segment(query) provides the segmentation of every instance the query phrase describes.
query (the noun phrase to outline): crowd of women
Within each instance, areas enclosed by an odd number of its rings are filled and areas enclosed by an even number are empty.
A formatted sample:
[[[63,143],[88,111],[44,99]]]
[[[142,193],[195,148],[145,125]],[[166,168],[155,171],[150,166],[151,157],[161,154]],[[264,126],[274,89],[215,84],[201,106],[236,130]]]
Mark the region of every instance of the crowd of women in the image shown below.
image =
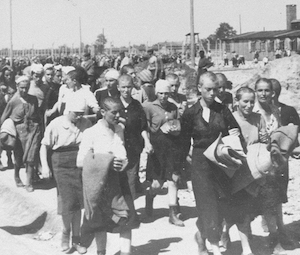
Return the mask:
[[[131,64],[122,65],[120,71],[112,68],[105,71],[103,86],[93,92],[88,82],[88,72],[82,67],[66,67],[50,64],[34,64],[15,79],[13,70],[7,66],[2,68],[0,101],[1,125],[15,130],[14,163],[14,176],[17,187],[24,187],[29,192],[34,191],[34,182],[42,175],[44,179],[54,177],[58,192],[58,214],[62,216],[63,225],[61,247],[66,253],[72,248],[83,254],[95,238],[98,255],[106,254],[107,232],[120,233],[120,255],[131,254],[131,230],[139,227],[140,223],[134,203],[139,187],[139,176],[146,175],[148,182],[145,192],[145,213],[149,218],[153,213],[154,198],[166,182],[168,189],[169,222],[179,227],[184,227],[184,216],[181,212],[177,193],[183,170],[186,166],[186,157],[191,159],[191,178],[196,201],[198,230],[195,236],[201,255],[208,254],[206,240],[210,242],[214,255],[220,255],[220,238],[224,247],[230,242],[228,231],[232,224],[238,225],[244,255],[253,254],[249,242],[251,220],[259,214],[263,214],[270,233],[270,249],[278,254],[283,251],[281,244],[288,242],[282,219],[282,206],[287,200],[288,166],[272,170],[273,175],[262,174],[236,192],[230,192],[234,179],[205,156],[206,151],[220,137],[237,137],[246,155],[252,144],[268,144],[272,134],[282,125],[294,124],[299,126],[299,118],[294,109],[279,103],[280,83],[273,79],[258,79],[253,90],[245,86],[237,90],[234,101],[227,88],[230,83],[223,74],[203,73],[197,82],[198,98],[193,104],[187,103],[183,81],[179,74],[169,73],[162,79],[158,79],[155,55],[147,68],[138,72]],[[229,149],[224,149],[218,159],[236,163]],[[26,167],[26,180],[24,185],[19,174],[22,165]],[[7,150],[9,168],[13,166],[11,151]],[[142,164],[141,159],[147,158],[147,165]],[[81,211],[84,207],[85,211],[82,223]],[[242,166],[247,165],[246,161],[239,161]]]

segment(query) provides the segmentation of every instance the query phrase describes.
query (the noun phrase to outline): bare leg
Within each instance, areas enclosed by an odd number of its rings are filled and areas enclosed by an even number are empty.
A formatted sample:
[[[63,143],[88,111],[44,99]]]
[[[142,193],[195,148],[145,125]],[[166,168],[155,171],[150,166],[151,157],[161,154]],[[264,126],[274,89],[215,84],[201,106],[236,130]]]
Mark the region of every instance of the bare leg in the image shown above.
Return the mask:
[[[243,221],[245,222],[236,224],[239,231],[240,239],[241,239],[241,243],[243,251],[243,254],[251,254],[252,252],[249,242],[248,233],[249,235],[250,224],[250,220],[249,216]]]
[[[29,192],[35,191],[34,190],[32,186],[32,179],[34,168],[34,164],[28,163],[26,165],[26,177],[27,175],[26,182],[26,190]]]
[[[168,188],[169,206],[170,210],[169,217],[169,222],[174,225],[183,227],[184,225],[183,221],[179,219],[178,204],[177,205],[178,201],[177,195],[178,191],[177,184],[175,181],[168,181]]]
[[[72,214],[67,214],[69,215],[62,215],[63,228],[62,233],[61,245],[62,251],[65,251],[69,249],[70,247],[70,236],[71,228]]]
[[[97,253],[100,254],[105,254],[106,250],[107,237],[107,233],[104,231],[102,232],[97,232],[95,233],[95,237],[97,249]]]
[[[120,233],[120,255],[130,255],[131,253],[131,230],[127,230],[125,231]]]
[[[80,232],[81,216],[81,210],[78,210],[80,211],[75,212],[72,217],[71,221],[72,229],[72,235],[75,236],[80,236]]]

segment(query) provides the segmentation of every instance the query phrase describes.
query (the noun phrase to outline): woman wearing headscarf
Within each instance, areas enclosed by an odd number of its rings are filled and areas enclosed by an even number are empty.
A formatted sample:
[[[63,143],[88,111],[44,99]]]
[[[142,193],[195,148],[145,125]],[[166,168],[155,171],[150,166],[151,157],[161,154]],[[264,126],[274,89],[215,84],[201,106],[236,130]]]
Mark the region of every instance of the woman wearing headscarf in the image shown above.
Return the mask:
[[[193,139],[192,168],[192,176],[191,178],[196,201],[197,213],[197,225],[198,231],[195,236],[199,249],[199,254],[203,255],[208,253],[205,243],[206,238],[211,244],[214,255],[221,255],[219,244],[221,232],[221,222],[225,216],[224,211],[227,197],[230,180],[224,171],[208,160],[204,155],[205,150],[221,135],[225,136],[230,134],[235,135],[239,135],[239,126],[227,107],[216,102],[215,99],[218,93],[218,83],[216,75],[211,72],[206,72],[200,76],[198,89],[201,94],[200,100],[191,107],[185,110],[182,117],[182,136],[183,158],[187,156],[190,148],[191,138]]]
[[[40,155],[44,177],[49,177],[50,173],[50,169],[48,164],[47,155],[51,149],[51,158],[53,171],[57,185],[58,195],[58,214],[62,216],[63,227],[61,243],[62,252],[69,250],[70,236],[72,230],[72,246],[81,254],[85,253],[87,249],[80,245],[80,235],[81,209],[83,209],[83,198],[81,169],[76,167],[76,160],[83,131],[91,126],[91,122],[83,116],[85,108],[85,104],[83,100],[80,101],[73,101],[69,106],[69,110],[68,114],[56,118],[47,126],[41,144]]]
[[[175,125],[179,117],[177,106],[167,101],[170,93],[170,88],[169,83],[165,80],[157,80],[155,90],[157,98],[154,102],[145,102],[143,105],[146,115],[150,132],[150,141],[155,152],[149,156],[149,162],[147,172],[147,179],[151,181],[151,185],[146,194],[146,214],[150,216],[152,215],[153,207],[153,200],[157,192],[166,180],[168,184],[169,210],[169,222],[174,225],[183,227],[184,225],[183,221],[179,218],[179,211],[177,194],[181,168],[180,151],[180,141],[177,135],[178,135],[179,127]]]
[[[26,167],[27,178],[25,187],[28,192],[32,192],[34,190],[32,186],[32,177],[35,163],[37,159],[41,133],[40,128],[41,119],[38,110],[38,101],[36,97],[28,94],[29,86],[29,80],[27,76],[22,76],[17,79],[17,91],[10,101],[8,103],[1,117],[1,124],[8,118],[12,119],[16,127],[17,137],[14,153],[15,161],[15,182],[18,187],[22,187],[24,186],[20,178],[19,173],[22,164],[25,163]]]
[[[8,102],[12,97],[16,91],[16,85],[15,80],[14,73],[11,67],[9,66],[4,66],[1,71],[0,78],[0,87],[1,101],[0,118]],[[14,166],[12,160],[12,155],[11,151],[6,151],[8,160],[7,165],[8,168],[13,168]],[[2,150],[0,147],[0,157],[1,159]],[[0,162],[0,169],[3,169],[3,167]]]

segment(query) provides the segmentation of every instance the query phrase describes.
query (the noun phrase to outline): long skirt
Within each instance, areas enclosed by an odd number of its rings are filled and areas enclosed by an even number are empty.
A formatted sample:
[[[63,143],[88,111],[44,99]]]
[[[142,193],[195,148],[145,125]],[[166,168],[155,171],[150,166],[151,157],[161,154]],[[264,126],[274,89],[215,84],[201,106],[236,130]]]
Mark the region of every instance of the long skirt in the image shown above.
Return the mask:
[[[210,162],[203,154],[206,149],[198,148],[194,148],[192,158],[192,181],[194,196],[195,194],[197,213],[198,215],[197,226],[200,231],[203,238],[207,238],[211,242],[217,242],[220,240],[222,219],[225,217],[224,212],[229,194],[228,188],[230,188],[230,184],[228,178],[225,173]]]
[[[55,179],[57,184],[58,198],[58,207],[57,211],[59,215],[67,215],[75,212],[83,208],[83,200],[82,177],[82,170],[76,167],[77,150],[69,151],[53,152],[52,157],[52,165]]]
[[[41,133],[39,124],[31,121],[30,120],[28,124],[23,123],[19,124],[16,125],[17,137],[16,145],[14,151],[17,163],[17,165],[24,163],[33,163],[36,161],[38,154],[39,146],[40,148]]]

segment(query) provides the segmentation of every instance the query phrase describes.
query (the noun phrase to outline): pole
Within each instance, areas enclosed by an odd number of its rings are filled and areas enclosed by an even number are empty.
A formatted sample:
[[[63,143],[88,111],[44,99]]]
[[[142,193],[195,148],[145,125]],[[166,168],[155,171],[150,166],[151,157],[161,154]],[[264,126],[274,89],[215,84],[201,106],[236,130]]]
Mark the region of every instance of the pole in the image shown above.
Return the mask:
[[[79,32],[80,38],[79,53],[79,58],[81,58],[81,53],[82,49],[81,48],[82,44],[82,40],[81,25],[81,17],[79,17]]]
[[[240,35],[242,33],[241,20],[241,15],[239,15],[239,19],[240,31]]]
[[[192,0],[190,0],[190,27],[191,33],[190,31],[191,39],[191,64],[193,68],[195,65],[195,44],[194,27],[194,1]]]
[[[13,64],[13,48],[12,33],[13,33],[12,30],[12,0],[10,0],[10,65],[12,68]]]

